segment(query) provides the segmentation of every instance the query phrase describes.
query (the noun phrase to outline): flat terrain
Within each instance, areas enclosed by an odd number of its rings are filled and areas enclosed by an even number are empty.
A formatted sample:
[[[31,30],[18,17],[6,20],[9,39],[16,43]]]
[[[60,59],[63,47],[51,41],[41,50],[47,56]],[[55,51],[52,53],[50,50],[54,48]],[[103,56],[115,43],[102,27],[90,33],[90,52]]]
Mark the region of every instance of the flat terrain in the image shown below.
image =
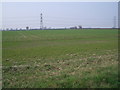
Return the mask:
[[[2,45],[3,49],[2,52],[3,77],[3,88],[50,88],[48,87],[57,88],[113,88],[117,87],[118,81],[118,30],[113,29],[115,30],[109,29],[111,30],[95,29],[85,29],[81,30],[43,30],[21,31],[2,31]]]

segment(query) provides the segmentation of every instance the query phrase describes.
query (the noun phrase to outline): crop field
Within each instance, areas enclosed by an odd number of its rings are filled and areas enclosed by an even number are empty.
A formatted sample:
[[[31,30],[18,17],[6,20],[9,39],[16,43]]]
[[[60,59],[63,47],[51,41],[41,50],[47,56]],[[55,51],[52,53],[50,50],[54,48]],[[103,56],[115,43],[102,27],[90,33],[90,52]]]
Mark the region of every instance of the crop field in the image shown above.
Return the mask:
[[[109,29],[83,29],[79,30],[42,30],[20,31],[2,31],[2,77],[3,75],[2,86],[4,88],[117,88],[118,86],[118,30],[113,29],[107,30]]]

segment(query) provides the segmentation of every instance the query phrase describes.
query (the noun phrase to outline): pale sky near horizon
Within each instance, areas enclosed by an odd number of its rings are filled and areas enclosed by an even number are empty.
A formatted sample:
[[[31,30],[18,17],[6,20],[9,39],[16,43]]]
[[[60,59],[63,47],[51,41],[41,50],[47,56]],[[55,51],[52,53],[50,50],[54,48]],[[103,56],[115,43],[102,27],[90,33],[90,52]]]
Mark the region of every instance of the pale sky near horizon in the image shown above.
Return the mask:
[[[116,25],[117,27],[118,9],[117,2],[43,2],[45,3],[41,2],[5,2],[3,3],[2,4],[2,15],[3,17],[2,28],[24,28],[27,26],[29,26],[31,28],[39,28],[40,26],[40,13],[43,13],[43,25],[49,28],[50,27],[55,27],[53,28],[62,27],[69,27],[81,25],[86,28],[91,27],[113,27],[113,17],[116,16]]]

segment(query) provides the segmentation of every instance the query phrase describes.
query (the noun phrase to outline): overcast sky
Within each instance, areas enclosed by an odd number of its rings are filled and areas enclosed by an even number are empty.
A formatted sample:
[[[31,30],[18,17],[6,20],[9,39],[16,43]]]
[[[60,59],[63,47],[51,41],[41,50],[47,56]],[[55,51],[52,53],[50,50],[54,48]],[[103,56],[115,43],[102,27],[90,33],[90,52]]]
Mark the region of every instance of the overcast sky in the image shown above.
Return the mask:
[[[45,3],[41,2],[5,2],[3,3],[2,4],[2,8],[3,12],[2,13],[3,17],[3,21],[2,23],[3,28],[24,28],[27,26],[29,26],[31,28],[39,28],[40,26],[40,13],[44,14],[43,15],[43,25],[49,28],[50,27],[69,27],[81,25],[84,27],[113,27],[113,19],[115,15],[116,17],[116,23],[117,25],[118,9],[117,2],[43,2]]]

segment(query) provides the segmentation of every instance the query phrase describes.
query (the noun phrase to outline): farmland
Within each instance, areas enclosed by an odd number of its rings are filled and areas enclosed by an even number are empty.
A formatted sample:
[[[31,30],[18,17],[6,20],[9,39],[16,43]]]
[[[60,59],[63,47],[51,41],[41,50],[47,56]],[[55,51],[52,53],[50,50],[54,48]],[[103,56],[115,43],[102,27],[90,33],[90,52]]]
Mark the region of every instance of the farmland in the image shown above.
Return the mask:
[[[108,30],[104,29],[96,30],[98,29],[85,29],[81,30],[43,30],[21,31],[2,31],[2,50],[3,82],[3,88],[57,88],[116,88],[118,83],[118,30],[112,29]]]

